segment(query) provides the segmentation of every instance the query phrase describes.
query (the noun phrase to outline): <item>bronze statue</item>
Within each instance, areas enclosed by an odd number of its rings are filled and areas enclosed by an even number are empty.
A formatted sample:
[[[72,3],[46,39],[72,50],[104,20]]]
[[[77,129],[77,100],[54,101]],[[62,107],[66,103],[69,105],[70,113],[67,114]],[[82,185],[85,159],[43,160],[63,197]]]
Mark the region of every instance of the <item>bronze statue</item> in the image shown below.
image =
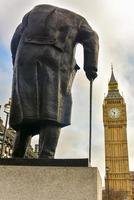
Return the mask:
[[[68,10],[49,5],[38,5],[25,15],[21,23],[17,28],[13,36],[11,43],[11,48],[13,64],[13,76],[12,101],[10,119],[10,126],[16,130],[16,137],[13,152],[13,157],[24,157],[27,145],[31,137],[39,133],[39,158],[54,158],[55,151],[61,128],[70,125],[71,108],[72,104],[71,91],[72,83],[79,66],[77,65],[74,57],[76,44],[81,43],[84,48],[84,68],[86,75],[89,80],[96,78],[97,74],[98,48],[99,49],[97,34],[91,28],[83,17]]]

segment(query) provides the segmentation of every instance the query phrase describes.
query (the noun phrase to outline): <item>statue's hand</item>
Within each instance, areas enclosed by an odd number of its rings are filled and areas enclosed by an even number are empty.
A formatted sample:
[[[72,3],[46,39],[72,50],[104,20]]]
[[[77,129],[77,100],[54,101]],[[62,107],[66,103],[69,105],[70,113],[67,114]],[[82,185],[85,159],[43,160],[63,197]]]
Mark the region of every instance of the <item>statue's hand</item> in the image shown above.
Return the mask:
[[[89,71],[91,72],[86,72],[86,75],[89,81],[94,80],[97,76],[97,72],[95,71]]]

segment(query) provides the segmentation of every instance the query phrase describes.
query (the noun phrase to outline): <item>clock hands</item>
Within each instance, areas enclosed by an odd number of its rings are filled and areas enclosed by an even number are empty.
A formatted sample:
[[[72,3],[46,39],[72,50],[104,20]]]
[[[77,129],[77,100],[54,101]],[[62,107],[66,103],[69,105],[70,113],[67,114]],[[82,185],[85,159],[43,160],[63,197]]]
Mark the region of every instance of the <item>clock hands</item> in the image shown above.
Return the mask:
[[[112,119],[113,118],[114,120],[114,118],[118,118],[120,114],[120,112],[118,108],[111,108],[111,110],[109,112],[109,117],[110,115]]]
[[[111,112],[115,115],[117,113],[114,111]]]

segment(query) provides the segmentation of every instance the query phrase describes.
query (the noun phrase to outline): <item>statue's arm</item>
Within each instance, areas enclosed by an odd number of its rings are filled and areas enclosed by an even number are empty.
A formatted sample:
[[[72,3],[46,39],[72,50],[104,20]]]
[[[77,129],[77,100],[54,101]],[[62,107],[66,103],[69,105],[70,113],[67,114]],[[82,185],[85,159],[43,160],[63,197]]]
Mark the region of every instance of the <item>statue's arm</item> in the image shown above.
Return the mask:
[[[87,77],[89,80],[94,79],[97,77],[97,69],[98,61],[99,43],[99,39],[97,34],[89,25],[87,21],[83,18],[81,22],[79,27],[78,38],[77,37],[78,42],[82,44],[84,49],[84,69],[86,73]]]
[[[28,17],[30,12],[28,13],[24,16],[21,24],[19,24],[15,31],[15,32],[11,40],[11,47],[12,61],[13,65],[14,65],[16,54],[19,43],[20,40],[23,32],[28,22]]]
[[[20,24],[16,29],[16,30],[12,38],[11,43],[11,48],[12,60],[13,66],[14,64],[16,55],[17,49],[21,36],[22,28],[22,24]]]

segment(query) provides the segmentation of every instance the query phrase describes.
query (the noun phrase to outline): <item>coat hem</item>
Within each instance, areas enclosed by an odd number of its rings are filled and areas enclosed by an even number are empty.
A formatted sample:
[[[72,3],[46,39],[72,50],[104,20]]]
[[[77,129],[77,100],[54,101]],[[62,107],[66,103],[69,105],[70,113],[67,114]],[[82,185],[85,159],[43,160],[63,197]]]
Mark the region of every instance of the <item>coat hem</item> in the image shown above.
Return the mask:
[[[15,123],[10,123],[10,125],[13,129],[17,131],[21,129],[22,128],[28,128],[33,130],[37,130],[41,128],[39,127],[45,126],[47,124],[53,124],[53,125],[61,127],[61,128],[71,125],[71,122],[66,123],[50,118],[43,119],[39,120],[40,119],[36,120],[38,119],[34,120],[33,118],[29,119],[31,118],[26,118],[21,121],[22,122],[17,123],[13,124]],[[32,134],[35,135],[37,134]]]

